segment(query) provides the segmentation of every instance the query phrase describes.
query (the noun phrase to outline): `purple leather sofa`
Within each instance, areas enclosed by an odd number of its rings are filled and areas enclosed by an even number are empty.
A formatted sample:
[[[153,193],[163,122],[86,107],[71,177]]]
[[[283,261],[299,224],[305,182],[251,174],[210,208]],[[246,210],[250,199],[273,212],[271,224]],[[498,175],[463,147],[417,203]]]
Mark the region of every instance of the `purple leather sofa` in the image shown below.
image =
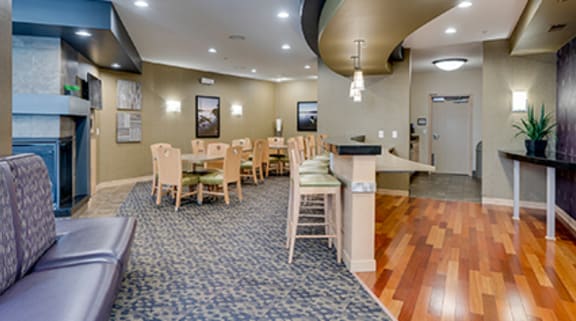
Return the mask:
[[[129,260],[129,254],[136,224],[135,219],[122,217],[55,220],[51,198],[50,182],[45,164],[40,157],[30,154],[0,158],[0,321],[70,321],[109,320],[110,312]]]

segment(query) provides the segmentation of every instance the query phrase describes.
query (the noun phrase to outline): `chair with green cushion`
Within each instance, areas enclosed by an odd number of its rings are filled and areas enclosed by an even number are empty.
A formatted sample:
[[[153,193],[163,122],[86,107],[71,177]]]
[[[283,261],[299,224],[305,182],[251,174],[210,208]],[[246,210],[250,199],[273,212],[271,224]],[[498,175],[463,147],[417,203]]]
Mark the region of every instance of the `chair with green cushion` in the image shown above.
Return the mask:
[[[263,182],[264,176],[262,165],[262,157],[264,141],[262,140],[256,140],[254,145],[253,154],[252,160],[241,161],[241,177],[247,177],[252,178],[255,185],[258,185],[259,182],[258,175]]]
[[[341,263],[342,255],[342,239],[341,232],[342,220],[341,197],[341,182],[333,176],[328,174],[314,174],[300,175],[298,160],[298,149],[294,140],[289,140],[288,145],[288,151],[290,159],[290,183],[289,202],[287,222],[287,242],[286,244],[289,249],[289,254],[288,263],[292,262],[294,254],[295,241],[299,238],[325,238],[330,239],[328,243],[331,248],[333,239],[335,240],[337,253],[337,260]],[[311,215],[322,222],[301,222],[300,218],[304,217],[301,212],[301,202],[303,197],[308,196],[318,196],[323,196],[323,215]],[[307,233],[303,234],[298,234],[298,227],[324,227],[324,233],[316,234]]]
[[[151,154],[152,158],[152,163],[153,171],[152,180],[151,195],[154,196],[158,188],[158,174],[157,153],[157,149],[160,147],[171,147],[171,145],[167,143],[158,143],[150,145]]]
[[[198,188],[198,203],[202,205],[204,194],[220,196],[224,196],[226,204],[230,205],[229,190],[229,184],[236,183],[237,194],[240,201],[242,201],[242,192],[240,172],[240,166],[242,155],[242,147],[238,146],[234,147],[231,147],[226,150],[226,154],[224,160],[223,170],[200,176]],[[210,189],[205,189],[205,187]]]
[[[182,168],[181,152],[180,149],[169,147],[163,147],[161,146],[157,148],[158,180],[158,188],[156,204],[160,205],[162,196],[165,189],[169,192],[174,192],[176,197],[175,212],[179,209],[181,202],[181,198],[197,194],[198,191],[196,187],[199,182],[199,175],[191,173],[183,173]],[[186,185],[188,188],[188,192],[184,193],[183,190]]]

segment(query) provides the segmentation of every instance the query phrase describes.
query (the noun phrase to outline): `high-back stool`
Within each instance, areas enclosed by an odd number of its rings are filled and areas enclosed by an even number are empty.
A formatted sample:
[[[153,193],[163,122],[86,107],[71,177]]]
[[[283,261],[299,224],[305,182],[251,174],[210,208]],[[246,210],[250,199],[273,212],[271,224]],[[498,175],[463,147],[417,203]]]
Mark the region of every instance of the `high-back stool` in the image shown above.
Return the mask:
[[[287,246],[289,249],[289,254],[288,263],[292,263],[296,238],[328,238],[330,248],[332,245],[332,240],[335,240],[337,252],[337,260],[341,263],[342,253],[342,244],[341,227],[342,223],[341,194],[341,182],[333,176],[328,174],[306,174],[300,175],[298,159],[298,148],[294,142],[290,142],[288,146],[288,150],[290,161],[290,197],[287,222]],[[307,195],[317,195],[324,196],[323,217],[323,222],[305,223],[299,221],[302,216],[301,205],[302,197]],[[312,227],[315,226],[325,226],[324,234],[297,234],[298,227],[304,226]]]

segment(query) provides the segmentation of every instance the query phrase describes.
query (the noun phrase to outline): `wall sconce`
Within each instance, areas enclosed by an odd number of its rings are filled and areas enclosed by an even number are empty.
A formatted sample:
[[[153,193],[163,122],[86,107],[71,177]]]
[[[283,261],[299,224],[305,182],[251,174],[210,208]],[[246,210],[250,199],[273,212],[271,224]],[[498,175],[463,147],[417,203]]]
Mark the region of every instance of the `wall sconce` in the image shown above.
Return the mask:
[[[181,102],[179,101],[170,100],[166,101],[166,112],[181,112]]]
[[[513,91],[512,108],[512,112],[525,112],[527,109],[527,92],[525,91]]]
[[[231,115],[234,116],[242,116],[243,114],[243,106],[239,104],[235,104],[231,105]]]

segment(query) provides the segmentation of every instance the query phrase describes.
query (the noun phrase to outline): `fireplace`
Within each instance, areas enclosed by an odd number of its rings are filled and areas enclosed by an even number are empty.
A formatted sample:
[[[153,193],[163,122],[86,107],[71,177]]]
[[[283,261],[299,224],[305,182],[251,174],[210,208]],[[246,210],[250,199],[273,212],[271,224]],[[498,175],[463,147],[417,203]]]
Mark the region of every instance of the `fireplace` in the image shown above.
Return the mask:
[[[43,159],[47,167],[52,186],[52,196],[53,204],[56,216],[69,216],[74,203],[74,192],[73,179],[75,172],[73,157],[74,151],[73,137],[65,137],[61,138],[13,138],[13,154],[32,153],[38,155]]]

